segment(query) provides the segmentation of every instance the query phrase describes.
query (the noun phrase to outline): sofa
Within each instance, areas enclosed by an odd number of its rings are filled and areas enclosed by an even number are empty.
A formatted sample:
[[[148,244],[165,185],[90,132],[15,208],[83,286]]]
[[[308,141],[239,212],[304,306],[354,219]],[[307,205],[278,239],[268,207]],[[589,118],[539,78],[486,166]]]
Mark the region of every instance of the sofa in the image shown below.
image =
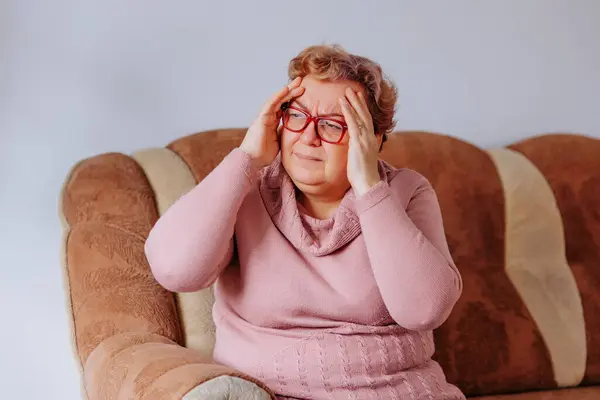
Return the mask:
[[[600,325],[600,140],[575,133],[539,134],[502,147],[485,149],[449,135],[430,132],[393,132],[379,156],[395,166],[414,169],[429,178],[439,198],[449,248],[463,278],[464,292],[446,322],[434,332],[436,351],[434,356],[446,373],[448,381],[457,385],[469,398],[508,400],[577,400],[600,399]],[[145,149],[130,154],[112,153],[93,155],[72,166],[60,194],[59,212],[63,230],[62,269],[75,358],[81,373],[83,399],[275,399],[273,392],[258,379],[212,361],[215,328],[211,315],[213,287],[192,293],[170,293],[154,280],[144,254],[144,242],[155,221],[183,194],[204,178],[242,139],[246,129],[221,129],[187,135],[159,148]]]

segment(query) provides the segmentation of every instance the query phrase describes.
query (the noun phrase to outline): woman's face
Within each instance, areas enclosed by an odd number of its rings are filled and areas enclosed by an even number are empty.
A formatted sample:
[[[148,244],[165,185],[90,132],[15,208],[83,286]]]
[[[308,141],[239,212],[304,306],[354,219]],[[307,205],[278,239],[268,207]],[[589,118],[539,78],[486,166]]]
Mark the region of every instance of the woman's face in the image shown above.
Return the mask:
[[[293,181],[300,190],[306,194],[335,199],[341,198],[350,186],[347,176],[347,160],[349,136],[347,130],[340,143],[335,144],[322,141],[317,134],[315,123],[311,122],[302,132],[294,132],[282,127],[281,140],[281,152],[282,164]],[[292,102],[291,106],[305,111],[314,117],[321,116],[327,116],[344,122],[339,99],[349,87],[356,91],[361,91],[365,94],[364,90],[359,83],[352,81],[328,82],[319,80],[309,75],[303,78],[301,86],[305,88],[304,93]]]

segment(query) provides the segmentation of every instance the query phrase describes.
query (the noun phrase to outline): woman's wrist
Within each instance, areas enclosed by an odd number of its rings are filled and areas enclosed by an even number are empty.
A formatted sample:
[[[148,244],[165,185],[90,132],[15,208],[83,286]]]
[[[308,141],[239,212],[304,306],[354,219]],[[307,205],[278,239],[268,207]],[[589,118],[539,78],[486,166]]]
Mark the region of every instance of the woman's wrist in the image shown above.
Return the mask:
[[[353,187],[355,193],[357,197],[362,197],[367,193],[380,182],[381,182],[381,178],[378,176],[371,177],[366,177],[358,183]]]

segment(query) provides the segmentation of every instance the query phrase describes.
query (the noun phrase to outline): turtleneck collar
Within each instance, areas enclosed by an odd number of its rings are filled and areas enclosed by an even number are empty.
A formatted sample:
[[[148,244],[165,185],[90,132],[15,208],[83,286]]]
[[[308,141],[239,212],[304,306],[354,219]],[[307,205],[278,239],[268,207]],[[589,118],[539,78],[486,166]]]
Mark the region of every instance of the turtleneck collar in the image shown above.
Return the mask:
[[[271,165],[261,171],[259,191],[266,209],[275,225],[279,230],[297,249],[315,256],[323,256],[331,253],[341,248],[359,235],[361,231],[359,220],[355,206],[356,195],[351,188],[346,192],[339,206],[331,217],[323,220],[314,218],[301,211],[301,208],[296,199],[296,187],[284,168],[281,161],[281,154],[279,154]],[[388,183],[392,167],[380,159],[379,164],[379,170],[382,180]]]

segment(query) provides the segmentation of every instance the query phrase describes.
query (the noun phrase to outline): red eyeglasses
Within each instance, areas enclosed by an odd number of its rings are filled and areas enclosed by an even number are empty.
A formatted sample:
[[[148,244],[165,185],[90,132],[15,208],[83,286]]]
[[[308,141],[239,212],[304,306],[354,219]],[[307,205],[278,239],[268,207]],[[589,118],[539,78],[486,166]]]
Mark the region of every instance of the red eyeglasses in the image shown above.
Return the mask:
[[[329,117],[314,117],[307,112],[301,109],[292,106],[288,103],[284,103],[281,108],[282,110],[282,123],[285,128],[293,132],[302,132],[313,120],[315,123],[315,129],[318,136],[321,140],[328,143],[337,144],[341,142],[347,130],[347,124],[341,120]]]

